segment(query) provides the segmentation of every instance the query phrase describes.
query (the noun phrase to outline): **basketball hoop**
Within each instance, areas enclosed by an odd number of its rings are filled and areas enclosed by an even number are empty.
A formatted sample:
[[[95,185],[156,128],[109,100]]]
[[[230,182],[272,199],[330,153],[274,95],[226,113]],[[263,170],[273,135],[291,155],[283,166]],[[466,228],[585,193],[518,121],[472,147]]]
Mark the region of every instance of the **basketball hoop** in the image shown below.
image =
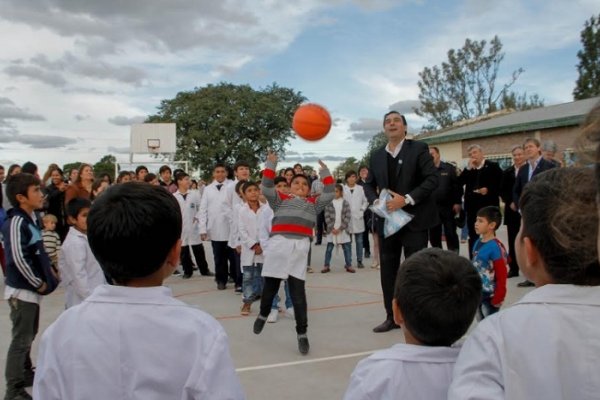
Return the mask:
[[[148,153],[153,154],[158,154],[160,149],[160,139],[147,139],[147,141]]]

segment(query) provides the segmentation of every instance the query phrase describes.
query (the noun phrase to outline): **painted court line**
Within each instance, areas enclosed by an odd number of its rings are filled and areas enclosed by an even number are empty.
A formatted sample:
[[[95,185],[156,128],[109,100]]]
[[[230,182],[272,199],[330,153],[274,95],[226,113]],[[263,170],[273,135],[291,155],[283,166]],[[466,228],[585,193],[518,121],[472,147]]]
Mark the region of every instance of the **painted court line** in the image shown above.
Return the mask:
[[[261,370],[269,369],[292,366],[322,362],[331,361],[369,355],[380,350],[371,350],[373,351],[368,351],[356,353],[327,357],[305,360],[289,362],[272,364],[257,366],[240,368],[236,369],[236,372],[245,372]]]

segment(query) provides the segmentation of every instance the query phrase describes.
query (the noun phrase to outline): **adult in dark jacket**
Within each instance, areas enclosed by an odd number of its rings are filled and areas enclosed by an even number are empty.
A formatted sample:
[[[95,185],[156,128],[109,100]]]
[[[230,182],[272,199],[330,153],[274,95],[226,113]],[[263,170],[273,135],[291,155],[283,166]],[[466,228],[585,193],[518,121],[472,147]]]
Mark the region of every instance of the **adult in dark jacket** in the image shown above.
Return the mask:
[[[387,145],[375,151],[370,158],[369,174],[363,187],[370,204],[377,199],[378,190],[389,189],[393,199],[387,202],[387,209],[392,212],[401,208],[415,217],[395,235],[384,238],[382,231],[384,220],[379,225],[380,236],[383,240],[380,247],[381,275],[381,282],[386,312],[386,321],[374,328],[374,332],[385,332],[399,327],[394,323],[392,312],[392,301],[394,285],[402,253],[407,257],[420,250],[427,247],[428,237],[428,230],[439,222],[432,194],[438,183],[438,174],[433,164],[433,160],[425,143],[406,139],[406,118],[396,111],[391,111],[384,115],[383,125],[385,134],[388,139]]]
[[[454,216],[460,212],[462,199],[462,188],[458,181],[456,171],[456,167],[449,163],[441,161],[441,156],[438,147],[430,147],[430,153],[439,175],[439,183],[432,195],[435,200],[435,202],[440,220],[440,223],[429,229],[429,240],[432,247],[442,248],[442,226],[446,239],[447,249],[458,253],[460,248],[458,235],[456,231],[457,227]]]
[[[466,216],[466,220],[469,233],[469,255],[472,259],[472,249],[474,244],[478,237],[474,227],[477,213],[481,208],[488,206],[499,206],[499,194],[502,175],[502,171],[497,163],[485,159],[481,146],[474,144],[467,148],[469,159],[468,166],[461,174],[459,178],[460,185],[464,185],[464,204]]]
[[[519,275],[519,267],[517,261],[515,250],[515,240],[521,225],[521,217],[513,200],[513,190],[516,178],[518,172],[525,162],[523,147],[519,145],[513,147],[511,152],[513,161],[513,165],[504,170],[503,173],[500,194],[505,205],[504,210],[504,223],[507,227],[509,253],[510,257],[508,278]]]

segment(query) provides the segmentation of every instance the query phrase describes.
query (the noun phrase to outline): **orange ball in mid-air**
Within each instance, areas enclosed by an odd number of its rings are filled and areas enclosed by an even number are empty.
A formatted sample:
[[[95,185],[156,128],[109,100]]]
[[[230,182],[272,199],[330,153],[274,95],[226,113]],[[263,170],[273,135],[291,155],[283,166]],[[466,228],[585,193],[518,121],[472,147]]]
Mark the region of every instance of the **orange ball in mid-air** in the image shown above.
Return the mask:
[[[309,103],[300,106],[296,111],[293,118],[292,127],[299,137],[309,141],[316,141],[321,139],[327,135],[331,127],[331,117],[328,111],[323,107],[317,104]]]

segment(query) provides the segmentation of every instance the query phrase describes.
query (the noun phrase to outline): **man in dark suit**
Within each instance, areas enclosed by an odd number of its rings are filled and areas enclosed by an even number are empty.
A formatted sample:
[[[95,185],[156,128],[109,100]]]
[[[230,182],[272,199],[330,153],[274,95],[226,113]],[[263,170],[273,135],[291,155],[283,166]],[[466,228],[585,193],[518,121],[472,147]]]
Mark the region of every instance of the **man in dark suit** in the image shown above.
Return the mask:
[[[377,198],[378,190],[388,189],[393,196],[386,206],[389,211],[403,209],[415,217],[395,235],[384,238],[382,230],[384,221],[381,221],[379,229],[383,241],[380,247],[381,281],[387,320],[373,329],[374,332],[385,332],[399,327],[393,321],[392,302],[395,281],[403,249],[405,258],[427,246],[429,228],[436,225],[439,221],[432,194],[438,183],[438,174],[433,163],[433,160],[425,143],[406,139],[407,127],[405,117],[396,111],[390,111],[384,117],[383,125],[385,134],[388,139],[387,145],[375,151],[371,156],[368,177],[363,187],[368,200],[372,204]]]
[[[524,188],[533,177],[547,170],[557,167],[555,163],[545,159],[542,156],[541,146],[539,140],[532,138],[527,138],[524,142],[523,147],[526,159],[527,159],[526,163],[518,172],[513,190],[513,201],[517,210],[519,206],[519,200]],[[532,282],[526,280],[516,285],[520,287],[524,287],[535,286]]]
[[[481,146],[474,144],[467,148],[469,159],[467,167],[460,175],[459,180],[461,186],[464,185],[464,204],[469,235],[469,255],[472,259],[472,249],[475,242],[479,236],[475,231],[474,225],[476,220],[477,212],[482,208],[488,206],[494,206],[499,207],[499,192],[502,175],[502,171],[497,163],[485,159]]]
[[[515,248],[515,240],[520,228],[521,221],[521,217],[513,200],[513,190],[518,172],[525,162],[523,147],[519,145],[513,147],[511,152],[513,160],[513,165],[503,171],[502,181],[500,191],[500,196],[505,204],[504,215],[504,223],[507,227],[509,253],[510,257],[508,278],[514,277],[519,275],[519,268],[516,257]]]
[[[441,161],[441,156],[437,147],[431,147],[430,152],[439,175],[439,182],[431,197],[434,198],[440,220],[439,224],[429,229],[429,240],[432,247],[442,248],[442,225],[446,239],[447,249],[459,253],[459,240],[456,229],[455,215],[460,212],[462,199],[462,188],[458,182],[455,165]]]

